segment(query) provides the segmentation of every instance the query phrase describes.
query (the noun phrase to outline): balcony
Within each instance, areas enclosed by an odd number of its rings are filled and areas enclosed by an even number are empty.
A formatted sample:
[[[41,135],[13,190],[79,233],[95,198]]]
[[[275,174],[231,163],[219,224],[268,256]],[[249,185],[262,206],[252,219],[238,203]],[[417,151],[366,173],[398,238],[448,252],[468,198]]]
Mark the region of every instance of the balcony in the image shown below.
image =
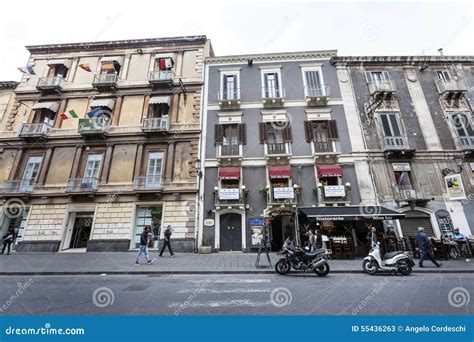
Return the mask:
[[[351,190],[350,186],[346,185],[326,185],[324,186],[318,186],[317,190],[318,198],[318,204],[351,204]]]
[[[296,206],[297,200],[295,192],[293,187],[271,187],[267,194],[267,204],[270,206],[283,206],[287,205]]]
[[[32,193],[34,189],[36,183],[35,179],[26,179],[22,180],[10,180],[0,184],[0,196],[15,195],[23,195]]]
[[[239,207],[240,209],[244,209],[245,203],[245,199],[244,201],[245,196],[244,191],[239,188],[221,188],[219,189],[215,189],[215,202],[216,210],[220,210],[222,206],[228,209],[234,207]]]
[[[169,132],[170,128],[170,122],[169,117],[168,115],[157,118],[147,118],[143,120],[141,128],[144,133],[148,133],[150,134],[164,132]]]
[[[400,186],[397,185],[393,187],[394,192],[394,197],[397,202],[420,203],[425,203],[431,200],[432,199],[430,195],[422,191],[420,191],[413,189],[405,189]]]
[[[372,81],[368,83],[369,88],[369,94],[377,98],[380,97],[385,98],[383,99],[388,98],[396,92],[396,88],[394,83],[390,80],[382,80],[384,81],[380,81],[374,82]]]
[[[118,82],[119,78],[117,74],[95,74],[94,76],[92,85],[94,87],[100,91],[105,90],[103,91],[112,90],[116,90],[118,86]]]
[[[283,88],[269,88],[263,87],[261,97],[262,95],[262,102],[265,108],[266,107],[281,107],[284,105],[285,99],[285,92]]]
[[[409,158],[413,157],[416,149],[412,148],[409,146],[407,138],[403,136],[396,137],[383,137],[383,149],[385,153],[387,158],[389,158],[393,156]]]
[[[323,106],[327,105],[330,93],[329,92],[329,87],[326,85],[322,85],[322,86],[317,88],[305,86],[305,96],[306,102],[308,106]]]
[[[78,133],[85,137],[101,136],[105,136],[109,130],[110,124],[110,119],[105,117],[94,117],[96,118],[79,119]]]
[[[173,86],[174,82],[174,74],[173,70],[157,70],[159,71],[154,71],[150,72],[149,81],[150,84],[154,86]]]
[[[39,77],[36,87],[39,90],[45,92],[51,91],[56,92],[61,92],[65,83],[65,79],[61,76],[56,76],[54,77]]]
[[[467,87],[464,81],[460,80],[445,80],[439,79],[435,81],[438,94],[442,96],[448,100],[458,100],[467,92]]]
[[[240,89],[230,90],[225,89],[221,89],[218,93],[218,102],[221,109],[236,109],[240,108],[241,101],[240,94]]]
[[[286,143],[266,143],[266,154],[269,155],[288,155]]]
[[[67,184],[66,191],[68,193],[93,193],[97,192],[99,184],[99,181],[97,177],[87,177],[83,178],[70,178]]]
[[[464,136],[466,137],[458,137],[459,145],[461,149],[467,153],[465,157],[469,159],[474,157],[474,137],[472,136],[468,137]]]
[[[334,139],[328,139],[324,141],[312,141],[313,147],[313,156],[314,160],[318,162],[331,163],[337,163],[340,153],[340,151],[338,147],[339,141]]]
[[[152,175],[150,176],[138,176],[134,178],[133,184],[133,188],[137,195],[153,195],[157,197],[157,198],[161,197],[163,189],[163,177],[160,175]]]
[[[23,125],[22,123],[19,133],[19,137],[24,138],[45,138],[49,136],[51,131],[53,127],[52,125],[45,123],[40,123],[30,124],[24,123]]]

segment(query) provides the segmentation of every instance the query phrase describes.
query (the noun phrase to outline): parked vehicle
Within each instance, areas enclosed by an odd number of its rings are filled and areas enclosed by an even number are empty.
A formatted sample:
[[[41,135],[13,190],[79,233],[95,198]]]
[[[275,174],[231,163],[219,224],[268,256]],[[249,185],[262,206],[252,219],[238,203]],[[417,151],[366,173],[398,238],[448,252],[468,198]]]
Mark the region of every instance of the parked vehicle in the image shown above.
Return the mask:
[[[314,271],[319,276],[325,276],[331,271],[327,261],[328,257],[328,253],[323,248],[310,253],[299,247],[295,246],[293,242],[288,238],[284,243],[282,249],[277,253],[283,257],[276,263],[275,268],[276,272],[282,275],[286,274],[292,269],[305,272],[308,271]]]
[[[372,248],[370,251],[368,256],[364,258],[363,264],[363,268],[365,272],[372,275],[377,273],[379,269],[394,272],[399,272],[403,275],[409,275],[412,271],[412,269],[415,264],[408,252],[400,251],[396,251],[385,254],[382,260],[380,249],[380,243],[372,241]]]

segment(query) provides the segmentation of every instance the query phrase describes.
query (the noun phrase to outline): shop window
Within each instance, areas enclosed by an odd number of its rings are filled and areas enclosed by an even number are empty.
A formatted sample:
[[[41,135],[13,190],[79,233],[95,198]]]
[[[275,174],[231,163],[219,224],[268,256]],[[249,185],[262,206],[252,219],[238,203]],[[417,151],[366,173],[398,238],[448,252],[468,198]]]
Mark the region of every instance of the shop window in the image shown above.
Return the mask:
[[[162,206],[139,206],[136,210],[135,228],[134,237],[132,243],[132,248],[138,248],[140,244],[140,237],[145,227],[150,225],[152,230],[150,236],[148,246],[152,248],[158,248],[158,245],[161,231],[162,217]]]

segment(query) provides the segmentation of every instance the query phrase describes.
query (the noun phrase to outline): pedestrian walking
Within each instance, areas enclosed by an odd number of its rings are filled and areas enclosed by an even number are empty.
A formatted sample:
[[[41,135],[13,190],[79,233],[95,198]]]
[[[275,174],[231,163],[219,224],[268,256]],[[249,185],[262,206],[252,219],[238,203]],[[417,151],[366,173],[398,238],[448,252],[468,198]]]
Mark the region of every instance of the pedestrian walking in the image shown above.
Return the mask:
[[[309,242],[310,252],[313,252],[317,249],[316,244],[317,240],[317,236],[314,234],[313,229],[310,229],[309,232]]]
[[[418,233],[416,234],[415,241],[416,249],[420,251],[419,267],[424,267],[423,264],[425,258],[427,258],[433,262],[436,266],[436,267],[440,267],[442,263],[438,263],[434,258],[431,252],[432,246],[432,245],[429,239],[424,231],[424,227],[418,227]]]
[[[165,230],[164,233],[164,242],[161,250],[159,255],[161,258],[166,247],[168,247],[168,249],[171,255],[171,257],[174,257],[174,254],[170,243],[170,239],[172,234],[172,230],[171,225],[168,225]]]
[[[155,259],[151,259],[149,255],[148,248],[148,244],[149,236],[151,231],[151,227],[146,225],[140,237],[140,242],[139,251],[136,257],[135,265],[137,266],[141,264],[139,262],[139,258],[143,253],[145,256],[146,260],[146,264],[152,264],[157,260]]]
[[[15,230],[13,229],[9,229],[6,234],[5,233],[2,237],[3,245],[1,255],[2,253],[2,256],[7,248],[7,255],[9,255],[11,250],[11,246],[15,238]]]

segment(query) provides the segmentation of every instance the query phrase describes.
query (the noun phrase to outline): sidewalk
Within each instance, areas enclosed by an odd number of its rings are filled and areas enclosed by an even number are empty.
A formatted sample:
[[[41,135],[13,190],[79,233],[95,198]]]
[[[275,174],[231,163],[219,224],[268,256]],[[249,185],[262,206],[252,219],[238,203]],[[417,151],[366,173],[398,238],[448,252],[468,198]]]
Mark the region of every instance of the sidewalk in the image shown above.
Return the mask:
[[[265,253],[261,256],[260,267],[256,269],[255,264],[257,254],[253,253],[227,252],[212,254],[176,254],[175,258],[170,258],[168,254],[162,258],[158,258],[154,265],[145,265],[142,257],[140,266],[134,266],[136,252],[110,252],[98,253],[90,252],[86,253],[14,253],[10,255],[0,255],[0,276],[11,275],[64,275],[111,274],[229,274],[275,273],[274,269],[265,267],[268,263]],[[462,260],[444,260],[441,268],[436,268],[429,261],[425,262],[425,268],[421,269],[415,265],[413,272],[418,273],[474,273],[474,261],[469,263]],[[354,260],[329,260],[332,273],[362,273],[362,259]],[[271,253],[271,259],[274,266],[279,257],[276,253]],[[157,253],[152,253],[151,257],[158,257]]]

